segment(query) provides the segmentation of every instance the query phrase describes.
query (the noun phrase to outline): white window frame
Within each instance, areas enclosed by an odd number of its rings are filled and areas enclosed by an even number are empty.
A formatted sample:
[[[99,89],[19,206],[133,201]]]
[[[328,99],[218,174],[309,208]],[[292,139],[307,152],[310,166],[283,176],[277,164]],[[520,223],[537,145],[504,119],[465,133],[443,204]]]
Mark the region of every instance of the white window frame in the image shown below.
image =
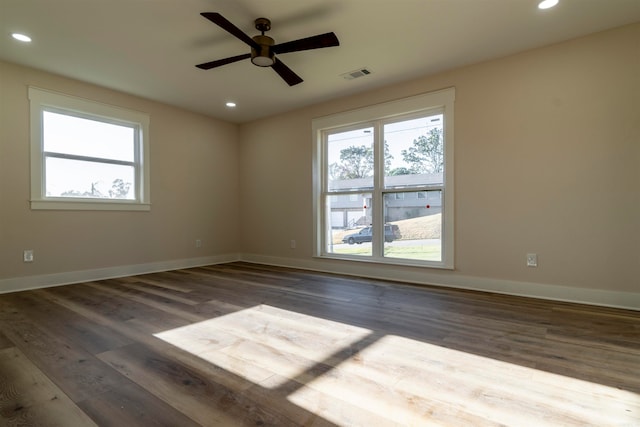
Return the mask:
[[[149,115],[144,113],[33,87],[29,87],[28,93],[30,102],[31,165],[31,209],[74,210],[123,210],[146,211],[150,209]],[[44,151],[43,111],[48,111],[101,121],[132,126],[136,131],[134,168],[135,172],[135,196],[133,200],[72,197],[51,197],[46,195],[45,170],[46,155]],[[110,163],[107,159],[103,163]]]
[[[314,252],[315,257],[401,265],[420,266],[447,269],[454,269],[454,113],[455,87],[437,91],[323,117],[312,119],[313,157],[312,161],[313,177]],[[326,211],[324,204],[324,188],[327,184],[326,170],[325,135],[327,131],[362,125],[376,121],[383,121],[412,114],[429,114],[439,112],[443,113],[444,153],[444,169],[442,189],[442,258],[440,262],[401,259],[379,256],[352,256],[327,251],[325,224],[327,224]],[[380,199],[385,192],[415,191],[411,188],[403,189],[385,189],[377,167],[374,179],[375,183],[373,191]],[[374,206],[377,211],[378,222],[381,222],[383,203],[374,201]],[[378,144],[378,150],[382,153],[382,145]],[[382,238],[376,239],[382,246]]]

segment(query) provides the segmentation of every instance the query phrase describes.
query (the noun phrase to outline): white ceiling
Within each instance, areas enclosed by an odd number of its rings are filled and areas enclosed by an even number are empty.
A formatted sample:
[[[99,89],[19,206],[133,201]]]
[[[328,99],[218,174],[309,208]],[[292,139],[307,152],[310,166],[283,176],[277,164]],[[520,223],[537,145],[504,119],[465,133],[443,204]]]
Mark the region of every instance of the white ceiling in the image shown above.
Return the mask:
[[[640,21],[640,0],[561,0],[557,7],[545,11],[537,10],[537,0],[118,0],[0,0],[0,59],[37,68],[198,112],[232,122],[242,123],[326,100],[561,41],[602,30]],[[341,42],[339,47],[284,54],[278,57],[305,80],[291,88],[272,70],[257,67],[245,60],[207,71],[196,69],[196,64],[249,52],[248,46],[201,16],[199,12],[218,12],[250,36],[258,34],[253,25],[254,18],[266,17],[272,20],[272,30],[267,34],[280,43],[331,31],[335,32]],[[348,81],[339,75],[364,67],[373,72],[368,76]],[[23,32],[34,38],[31,44],[22,44],[8,36],[13,32]],[[239,105],[233,111],[223,105],[231,99]]]

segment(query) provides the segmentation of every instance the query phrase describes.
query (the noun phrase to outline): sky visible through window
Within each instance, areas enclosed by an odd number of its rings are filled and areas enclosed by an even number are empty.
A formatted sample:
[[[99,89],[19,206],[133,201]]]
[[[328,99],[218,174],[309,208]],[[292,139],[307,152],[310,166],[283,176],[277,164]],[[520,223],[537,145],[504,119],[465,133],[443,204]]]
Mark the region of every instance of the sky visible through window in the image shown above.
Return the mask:
[[[46,195],[50,197],[80,197],[134,199],[135,166],[135,127],[89,119],[47,111],[43,111],[43,147],[46,154],[45,166],[46,170]]]
[[[442,128],[443,124],[443,114],[438,114],[425,117],[385,124],[384,129],[384,139],[388,145],[389,153],[392,157],[391,162],[390,169],[406,166],[402,156],[402,150],[406,150],[413,145],[413,141],[418,139],[421,136],[426,136],[429,130],[435,128]],[[371,146],[373,142],[373,130],[370,126],[354,130],[329,135],[328,140],[328,157],[329,163],[338,162],[340,158],[340,151],[351,146]]]

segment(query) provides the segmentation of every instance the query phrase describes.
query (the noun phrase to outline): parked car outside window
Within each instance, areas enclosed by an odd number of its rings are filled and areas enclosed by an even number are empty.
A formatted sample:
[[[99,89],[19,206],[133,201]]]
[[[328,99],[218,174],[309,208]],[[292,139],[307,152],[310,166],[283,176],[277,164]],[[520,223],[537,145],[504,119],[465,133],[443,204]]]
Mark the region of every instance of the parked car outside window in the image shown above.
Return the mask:
[[[372,227],[369,226],[362,229],[357,233],[347,235],[342,239],[343,243],[354,244],[360,244],[364,242],[372,242]],[[394,240],[401,239],[402,235],[401,234],[398,226],[394,224],[386,224],[385,227],[385,242],[393,242]]]

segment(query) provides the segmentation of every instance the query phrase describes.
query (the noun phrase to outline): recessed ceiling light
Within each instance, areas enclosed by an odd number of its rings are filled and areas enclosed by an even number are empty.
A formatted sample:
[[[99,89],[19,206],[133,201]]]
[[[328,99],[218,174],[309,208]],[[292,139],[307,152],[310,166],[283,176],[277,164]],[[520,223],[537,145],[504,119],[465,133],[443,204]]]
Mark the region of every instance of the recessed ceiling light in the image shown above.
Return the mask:
[[[538,8],[541,9],[548,9],[553,7],[557,5],[559,1],[560,0],[543,0],[538,4]]]
[[[29,36],[19,33],[12,33],[11,36],[15,39],[22,42],[31,42],[32,40]]]
[[[227,102],[225,105],[230,108],[232,108],[236,107],[236,103],[232,102]]]

